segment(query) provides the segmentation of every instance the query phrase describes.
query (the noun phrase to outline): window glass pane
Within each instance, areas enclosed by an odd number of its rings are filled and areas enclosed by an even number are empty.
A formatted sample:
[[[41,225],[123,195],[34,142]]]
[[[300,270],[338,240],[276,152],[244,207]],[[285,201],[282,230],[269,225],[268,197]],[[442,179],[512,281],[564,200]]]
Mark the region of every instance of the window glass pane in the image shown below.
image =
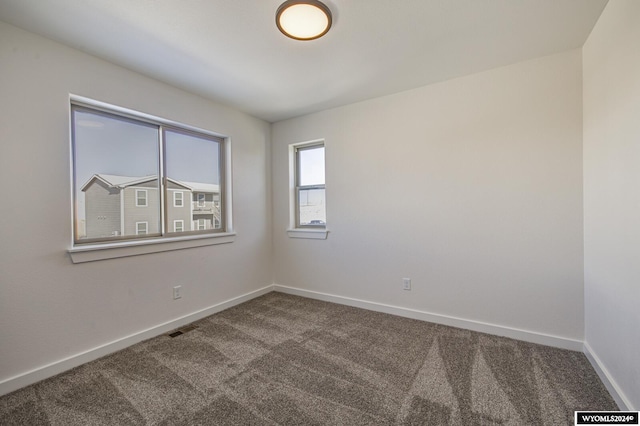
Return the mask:
[[[324,146],[307,149],[300,149],[298,152],[298,157],[299,179],[298,186],[318,185],[325,184],[324,149]]]
[[[299,224],[303,226],[325,226],[326,222],[325,197],[325,189],[302,189],[298,191],[299,213]]]
[[[76,240],[97,239],[125,236],[140,234],[136,222],[147,222],[146,233],[160,233],[159,168],[159,147],[157,126],[135,122],[109,114],[73,107],[73,134],[74,180],[76,211]]]
[[[215,206],[221,202],[221,143],[217,139],[171,130],[165,130],[165,154],[166,172],[168,179],[167,186],[168,190],[174,188],[184,190],[186,202],[191,204],[190,208],[179,209],[170,204],[167,211],[167,220],[170,224],[175,220],[181,220],[188,224],[192,224],[193,229],[187,229],[183,231],[213,229],[216,224],[216,229],[221,229],[221,210]]]

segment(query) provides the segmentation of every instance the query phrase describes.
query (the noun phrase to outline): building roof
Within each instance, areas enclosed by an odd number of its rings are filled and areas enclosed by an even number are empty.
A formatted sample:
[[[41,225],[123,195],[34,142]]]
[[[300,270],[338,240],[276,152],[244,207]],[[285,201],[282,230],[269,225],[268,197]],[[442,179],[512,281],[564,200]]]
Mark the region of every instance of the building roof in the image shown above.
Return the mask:
[[[99,180],[111,187],[115,187],[121,189],[150,181],[157,180],[157,175],[141,176],[135,177],[127,176],[104,174],[95,174],[82,186],[81,190],[85,191],[95,180]],[[171,178],[167,178],[172,182],[194,192],[220,193],[220,185],[214,184],[197,182],[179,181]]]
[[[201,192],[216,193],[220,192],[220,186],[216,184],[205,183],[197,182],[183,181],[179,181],[172,179],[171,180],[192,190],[194,192]]]

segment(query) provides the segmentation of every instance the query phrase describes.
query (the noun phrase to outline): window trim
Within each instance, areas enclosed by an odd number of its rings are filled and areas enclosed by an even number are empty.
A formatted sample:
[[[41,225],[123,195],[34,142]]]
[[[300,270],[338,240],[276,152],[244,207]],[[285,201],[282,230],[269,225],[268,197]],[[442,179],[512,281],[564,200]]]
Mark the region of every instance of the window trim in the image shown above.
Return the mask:
[[[70,215],[70,241],[67,251],[73,263],[80,263],[190,248],[231,243],[235,241],[236,234],[233,221],[232,158],[232,138],[229,136],[130,109],[76,95],[70,94],[68,104],[113,114],[143,122],[162,125],[173,130],[186,131],[219,138],[221,151],[220,160],[221,215],[223,219],[219,230],[212,229],[202,233],[175,236],[166,234],[159,236],[153,234],[143,237],[124,240],[113,239],[106,241],[92,242],[77,244],[75,238],[79,226],[76,222],[77,208],[75,189],[75,170],[73,146],[73,124],[72,107],[68,109],[70,151],[69,149],[70,169],[70,199],[72,215]],[[161,200],[165,198],[166,188],[160,191]],[[160,164],[164,167],[163,160]]]
[[[148,228],[149,224],[148,221],[137,221],[139,222],[135,222],[135,228],[136,234],[134,235],[148,235]],[[141,233],[139,227],[139,225],[141,225],[144,224],[144,232]]]
[[[174,191],[173,192],[173,207],[179,208],[184,207],[184,193],[185,192],[176,190]],[[177,204],[178,199],[177,195],[179,194],[180,195],[179,199],[180,203],[180,205]]]
[[[181,220],[173,220],[173,232],[184,232],[184,220],[180,219]],[[176,228],[176,226],[179,222],[180,224],[182,229],[181,231],[177,231]]]
[[[235,240],[236,232],[224,232],[226,233],[208,234],[202,234],[186,236],[166,237],[162,239],[144,238],[128,241],[125,243],[120,242],[105,244],[89,244],[68,249],[69,256],[74,264],[148,254],[206,246],[233,243]]]
[[[316,185],[298,186],[299,179],[298,154],[300,150],[310,149],[321,146],[324,147],[326,156],[326,144],[324,139],[316,139],[309,141],[291,144],[289,146],[289,200],[290,214],[289,227],[287,231],[288,236],[292,238],[321,239],[326,239],[329,232],[326,222],[324,225],[299,225],[299,193],[300,189],[325,189],[325,210],[326,208],[326,179],[324,185]]]
[[[148,191],[145,189],[135,189],[135,206],[138,207],[148,207]],[[138,195],[139,193],[144,194],[144,204],[139,204],[140,197]]]
[[[201,192],[197,192],[199,193],[196,193],[196,197],[197,207],[205,207],[206,205],[206,194]]]

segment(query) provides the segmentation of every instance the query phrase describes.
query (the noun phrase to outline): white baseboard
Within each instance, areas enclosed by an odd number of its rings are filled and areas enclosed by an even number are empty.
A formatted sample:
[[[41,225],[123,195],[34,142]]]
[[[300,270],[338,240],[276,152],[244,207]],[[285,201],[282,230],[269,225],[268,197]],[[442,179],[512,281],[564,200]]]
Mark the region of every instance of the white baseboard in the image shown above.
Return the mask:
[[[112,353],[126,348],[132,345],[157,336],[229,308],[252,299],[273,291],[273,284],[233,298],[204,309],[167,322],[86,351],[15,376],[0,382],[0,396],[4,395],[29,385],[40,381]]]
[[[371,310],[414,319],[466,329],[570,350],[583,351],[620,408],[624,410],[633,410],[633,408],[588,344],[581,341],[508,327],[432,313],[369,301],[273,284],[217,304],[207,308],[97,347],[4,380],[0,382],[0,396],[4,395],[29,385],[35,383],[145,340],[154,337],[268,293],[274,291]]]
[[[600,359],[595,353],[586,340],[584,343],[583,351],[587,358],[613,398],[621,411],[637,411],[640,407],[634,407],[624,393],[617,384]]]
[[[528,342],[577,351],[583,351],[583,345],[582,341],[503,326],[422,311],[379,303],[302,289],[274,284],[273,289],[279,292],[325,301],[371,310],[419,320],[505,337],[511,338]]]

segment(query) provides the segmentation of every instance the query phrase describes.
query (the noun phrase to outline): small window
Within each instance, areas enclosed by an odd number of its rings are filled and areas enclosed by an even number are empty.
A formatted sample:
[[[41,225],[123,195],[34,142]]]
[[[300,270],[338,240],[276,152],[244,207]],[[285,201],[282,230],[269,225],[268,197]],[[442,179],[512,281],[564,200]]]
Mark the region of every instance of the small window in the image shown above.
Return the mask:
[[[205,194],[203,193],[198,193],[197,196],[197,206],[200,207],[205,207],[205,199],[206,201]]]
[[[148,232],[148,222],[136,222],[136,235],[146,235]]]
[[[174,191],[173,198],[174,207],[183,207],[184,205],[183,192],[179,191]]]
[[[139,207],[147,207],[147,190],[137,190],[135,191],[136,197],[136,206]]]
[[[206,220],[204,219],[201,219],[197,220],[197,230],[206,230]]]
[[[326,228],[325,189],[325,154],[324,143],[315,143],[295,147],[295,157],[294,161],[295,175],[295,194],[296,228]]]
[[[184,232],[184,220],[174,220],[173,229],[174,232]]]

